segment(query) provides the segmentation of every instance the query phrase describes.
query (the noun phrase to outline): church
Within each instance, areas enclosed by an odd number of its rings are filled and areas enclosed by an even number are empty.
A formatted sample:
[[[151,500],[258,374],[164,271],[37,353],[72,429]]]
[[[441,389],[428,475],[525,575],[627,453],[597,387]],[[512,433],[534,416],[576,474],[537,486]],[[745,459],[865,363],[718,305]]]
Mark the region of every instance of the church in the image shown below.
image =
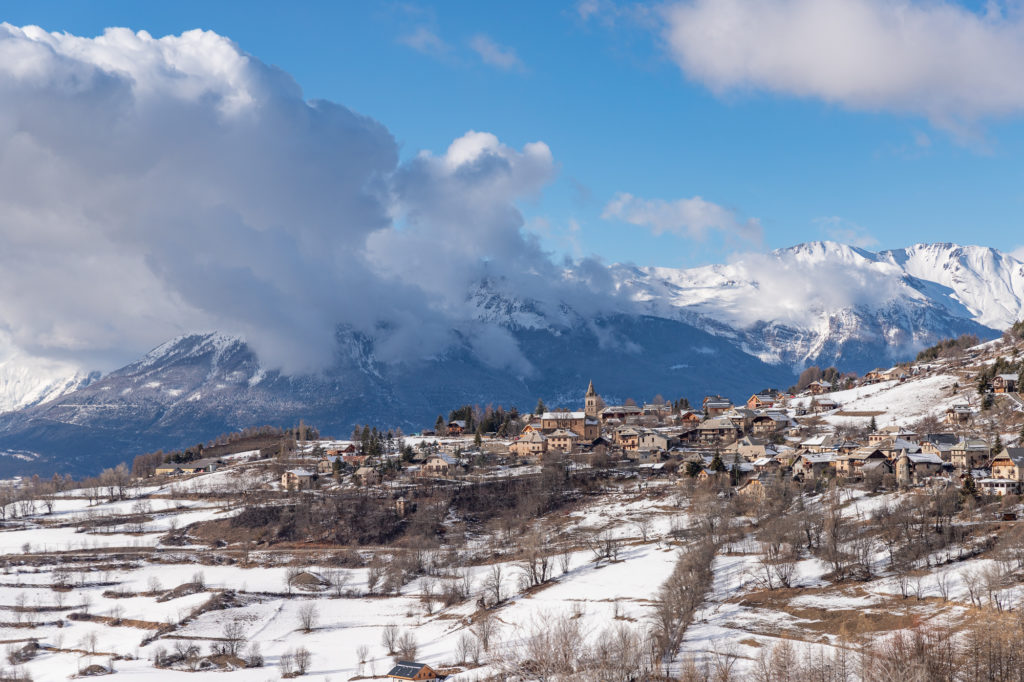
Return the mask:
[[[546,412],[541,415],[541,430],[546,433],[561,430],[571,431],[584,442],[592,442],[600,436],[600,424],[599,413],[600,399],[591,381],[585,396],[585,411],[566,411]]]

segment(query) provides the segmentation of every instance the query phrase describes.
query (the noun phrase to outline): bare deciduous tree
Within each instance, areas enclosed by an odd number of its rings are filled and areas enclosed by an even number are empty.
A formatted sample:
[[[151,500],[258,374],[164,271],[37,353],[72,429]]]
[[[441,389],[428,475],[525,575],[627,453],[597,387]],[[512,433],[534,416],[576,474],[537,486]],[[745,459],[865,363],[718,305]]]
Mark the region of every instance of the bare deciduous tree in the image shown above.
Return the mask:
[[[382,643],[386,651],[390,655],[395,653],[399,635],[399,629],[397,625],[393,623],[389,623],[382,629]]]
[[[306,602],[299,607],[297,614],[299,625],[303,632],[308,633],[315,629],[317,625],[319,617],[319,612],[315,602]]]

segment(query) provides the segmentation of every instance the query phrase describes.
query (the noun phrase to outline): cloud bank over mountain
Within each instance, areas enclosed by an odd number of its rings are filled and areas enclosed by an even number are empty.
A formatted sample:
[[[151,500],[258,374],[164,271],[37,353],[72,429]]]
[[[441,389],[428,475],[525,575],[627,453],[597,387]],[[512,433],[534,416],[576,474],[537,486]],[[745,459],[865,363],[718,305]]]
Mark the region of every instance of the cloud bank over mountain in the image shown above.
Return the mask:
[[[329,101],[306,101],[291,76],[246,54],[226,37],[200,30],[159,38],[118,28],[91,39],[0,23],[0,270],[0,343],[36,357],[61,358],[109,369],[182,332],[211,328],[245,337],[267,364],[298,372],[331,362],[337,323],[387,339],[381,349],[396,358],[439,352],[462,322],[459,307],[466,297],[466,282],[490,274],[552,277],[549,258],[519,230],[523,223],[515,201],[536,194],[553,177],[555,165],[550,150],[540,141],[514,150],[487,133],[471,132],[454,142],[443,156],[426,153],[400,164],[397,144],[385,125]]]

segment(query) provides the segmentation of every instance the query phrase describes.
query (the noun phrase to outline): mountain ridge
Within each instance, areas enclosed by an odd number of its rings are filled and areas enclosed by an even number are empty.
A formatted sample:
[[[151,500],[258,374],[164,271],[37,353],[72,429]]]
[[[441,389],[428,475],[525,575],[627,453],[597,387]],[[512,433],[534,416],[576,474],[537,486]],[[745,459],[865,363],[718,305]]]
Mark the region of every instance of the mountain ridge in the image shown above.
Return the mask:
[[[809,363],[860,371],[906,359],[938,339],[972,332],[985,340],[999,335],[1003,323],[1020,318],[1024,303],[1024,263],[993,248],[926,243],[878,252],[822,240],[738,258],[729,263],[684,269],[609,265],[610,290],[576,302],[555,286],[547,297],[522,297],[508,279],[481,280],[465,295],[470,319],[453,328],[449,347],[435,356],[383,362],[377,355],[378,343],[388,340],[386,325],[373,334],[339,326],[334,364],[321,372],[289,376],[263,365],[243,339],[215,332],[183,335],[161,344],[136,361],[100,377],[41,375],[13,410],[0,415],[0,459],[0,472],[19,472],[63,462],[74,472],[145,450],[180,446],[242,427],[268,423],[287,426],[303,417],[326,432],[344,434],[355,423],[373,422],[415,430],[433,422],[437,414],[466,403],[515,405],[528,410],[539,396],[550,404],[575,405],[587,380],[594,377],[608,398],[649,398],[655,394],[699,400],[705,393],[721,393],[739,400],[767,386],[787,387]],[[595,302],[608,298],[604,313]]]

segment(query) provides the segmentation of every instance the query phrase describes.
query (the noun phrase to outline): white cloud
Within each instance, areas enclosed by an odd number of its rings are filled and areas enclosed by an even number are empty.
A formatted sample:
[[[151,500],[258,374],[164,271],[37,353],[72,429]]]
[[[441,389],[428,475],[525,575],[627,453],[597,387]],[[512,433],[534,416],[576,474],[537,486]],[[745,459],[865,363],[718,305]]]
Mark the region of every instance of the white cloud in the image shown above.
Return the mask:
[[[453,142],[442,156],[424,151],[396,172],[394,182],[396,218],[404,225],[403,230],[383,229],[371,235],[367,243],[367,254],[374,267],[397,279],[416,285],[455,305],[461,305],[468,283],[481,275],[475,265],[487,264],[491,275],[513,276],[519,272],[550,266],[550,262],[537,246],[520,232],[525,220],[513,204],[517,199],[536,195],[554,176],[554,160],[549,148],[542,142],[526,144],[521,151],[504,145],[492,133],[470,131]]]
[[[286,73],[264,64],[215,32],[196,31],[155,39],[146,33],[112,28],[95,39],[0,24],[0,272],[0,332],[12,347],[35,357],[72,359],[91,368],[111,369],[179,333],[213,329],[245,336],[268,364],[294,371],[322,366],[333,359],[335,326],[341,322],[380,339],[381,356],[400,358],[436,352],[466,320],[457,315],[466,290],[454,287],[492,270],[522,279],[554,267],[531,239],[522,235],[515,201],[536,194],[555,172],[550,150],[539,141],[515,151],[487,133],[470,133],[455,141],[444,155],[423,154],[400,166],[396,142],[384,125],[332,102],[303,100],[301,89]]]
[[[703,241],[711,230],[757,242],[761,241],[762,229],[759,219],[753,218],[743,221],[732,211],[698,196],[670,201],[659,199],[642,199],[627,193],[618,193],[605,207],[601,217],[605,219],[617,219],[639,226],[648,228],[655,234],[670,233]]]
[[[451,46],[445,41],[433,30],[427,26],[421,25],[415,28],[412,32],[399,37],[398,42],[418,51],[425,54],[436,56],[447,54],[451,50]]]
[[[485,34],[478,34],[470,40],[470,47],[481,59],[486,64],[508,71],[519,70],[525,70],[525,66],[513,48],[502,46]]]
[[[687,75],[718,93],[751,89],[802,97],[812,97],[858,110],[882,110],[927,116],[936,125],[956,130],[983,117],[1024,113],[1024,82],[1019,75],[1019,65],[1024,62],[1024,14],[1015,10],[1005,17],[992,2],[986,14],[977,14],[948,0],[688,0],[667,5],[663,10],[665,39],[672,56]]]

